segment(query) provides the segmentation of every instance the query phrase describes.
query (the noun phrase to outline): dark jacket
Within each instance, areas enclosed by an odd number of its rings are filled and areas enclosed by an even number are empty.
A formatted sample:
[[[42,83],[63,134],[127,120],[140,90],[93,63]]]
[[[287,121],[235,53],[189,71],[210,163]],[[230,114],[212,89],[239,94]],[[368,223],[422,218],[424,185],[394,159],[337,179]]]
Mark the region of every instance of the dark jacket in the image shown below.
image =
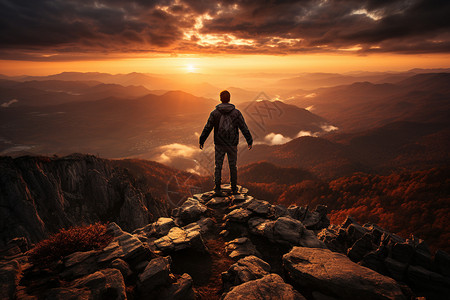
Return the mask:
[[[248,145],[252,145],[253,141],[251,134],[240,111],[236,109],[234,105],[229,103],[222,103],[217,105],[215,110],[212,111],[206,124],[199,139],[199,143],[203,145],[214,127],[214,143],[217,145],[228,145],[237,146],[239,142],[239,133],[238,129],[240,129],[246,140]],[[219,125],[222,114],[230,114],[233,126],[233,133],[230,137],[224,138],[219,129]]]

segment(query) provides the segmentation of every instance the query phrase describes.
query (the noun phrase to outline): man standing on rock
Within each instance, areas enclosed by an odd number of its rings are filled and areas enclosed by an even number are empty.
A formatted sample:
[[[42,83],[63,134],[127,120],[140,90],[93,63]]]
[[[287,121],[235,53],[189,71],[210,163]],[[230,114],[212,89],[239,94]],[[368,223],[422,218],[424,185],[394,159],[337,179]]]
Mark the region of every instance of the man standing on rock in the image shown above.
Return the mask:
[[[216,106],[216,109],[212,111],[199,139],[199,145],[200,149],[203,149],[204,143],[214,127],[215,160],[215,185],[214,192],[219,195],[221,192],[221,174],[224,157],[227,154],[230,172],[230,181],[233,194],[237,194],[237,169],[236,165],[237,161],[237,146],[239,142],[239,133],[238,129],[240,129],[247,142],[249,151],[252,147],[253,140],[250,132],[240,111],[236,109],[234,105],[229,103],[230,101],[230,94],[226,89],[220,93],[220,99],[222,103]]]

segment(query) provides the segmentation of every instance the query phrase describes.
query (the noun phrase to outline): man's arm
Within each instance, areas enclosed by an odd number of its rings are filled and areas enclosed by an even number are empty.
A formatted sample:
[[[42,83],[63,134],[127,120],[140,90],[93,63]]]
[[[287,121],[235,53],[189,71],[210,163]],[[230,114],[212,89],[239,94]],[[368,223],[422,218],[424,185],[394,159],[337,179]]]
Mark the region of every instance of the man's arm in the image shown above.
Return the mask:
[[[205,142],[208,137],[214,126],[214,120],[213,113],[211,113],[205,126],[201,134],[199,139],[199,143],[200,149],[202,149]]]
[[[246,124],[243,116],[242,113],[239,112],[238,123],[239,128],[247,141],[248,147],[250,149],[252,148],[253,140],[250,132]]]

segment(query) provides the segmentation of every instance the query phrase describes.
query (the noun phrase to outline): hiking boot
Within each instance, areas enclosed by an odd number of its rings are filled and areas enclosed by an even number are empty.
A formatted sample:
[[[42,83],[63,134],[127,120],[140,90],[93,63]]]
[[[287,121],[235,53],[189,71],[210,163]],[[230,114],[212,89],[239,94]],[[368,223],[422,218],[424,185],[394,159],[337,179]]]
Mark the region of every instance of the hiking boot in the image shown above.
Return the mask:
[[[218,186],[216,185],[214,189],[214,195],[212,196],[217,196],[222,197],[223,195],[220,185]]]
[[[237,187],[232,187],[231,192],[232,196],[233,195],[239,194],[238,189]]]

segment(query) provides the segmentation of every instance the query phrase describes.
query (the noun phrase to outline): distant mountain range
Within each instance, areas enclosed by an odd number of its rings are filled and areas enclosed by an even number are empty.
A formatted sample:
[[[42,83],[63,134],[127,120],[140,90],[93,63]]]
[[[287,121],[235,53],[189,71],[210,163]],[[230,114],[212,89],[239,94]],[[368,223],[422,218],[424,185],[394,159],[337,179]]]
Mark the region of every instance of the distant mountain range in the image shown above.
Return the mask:
[[[417,74],[394,84],[376,84],[368,82],[362,82],[330,88],[323,88],[308,92],[293,93],[286,102],[304,107],[321,116],[337,126],[343,131],[357,132],[381,126],[391,122],[400,121],[447,123],[450,109],[450,73]]]

